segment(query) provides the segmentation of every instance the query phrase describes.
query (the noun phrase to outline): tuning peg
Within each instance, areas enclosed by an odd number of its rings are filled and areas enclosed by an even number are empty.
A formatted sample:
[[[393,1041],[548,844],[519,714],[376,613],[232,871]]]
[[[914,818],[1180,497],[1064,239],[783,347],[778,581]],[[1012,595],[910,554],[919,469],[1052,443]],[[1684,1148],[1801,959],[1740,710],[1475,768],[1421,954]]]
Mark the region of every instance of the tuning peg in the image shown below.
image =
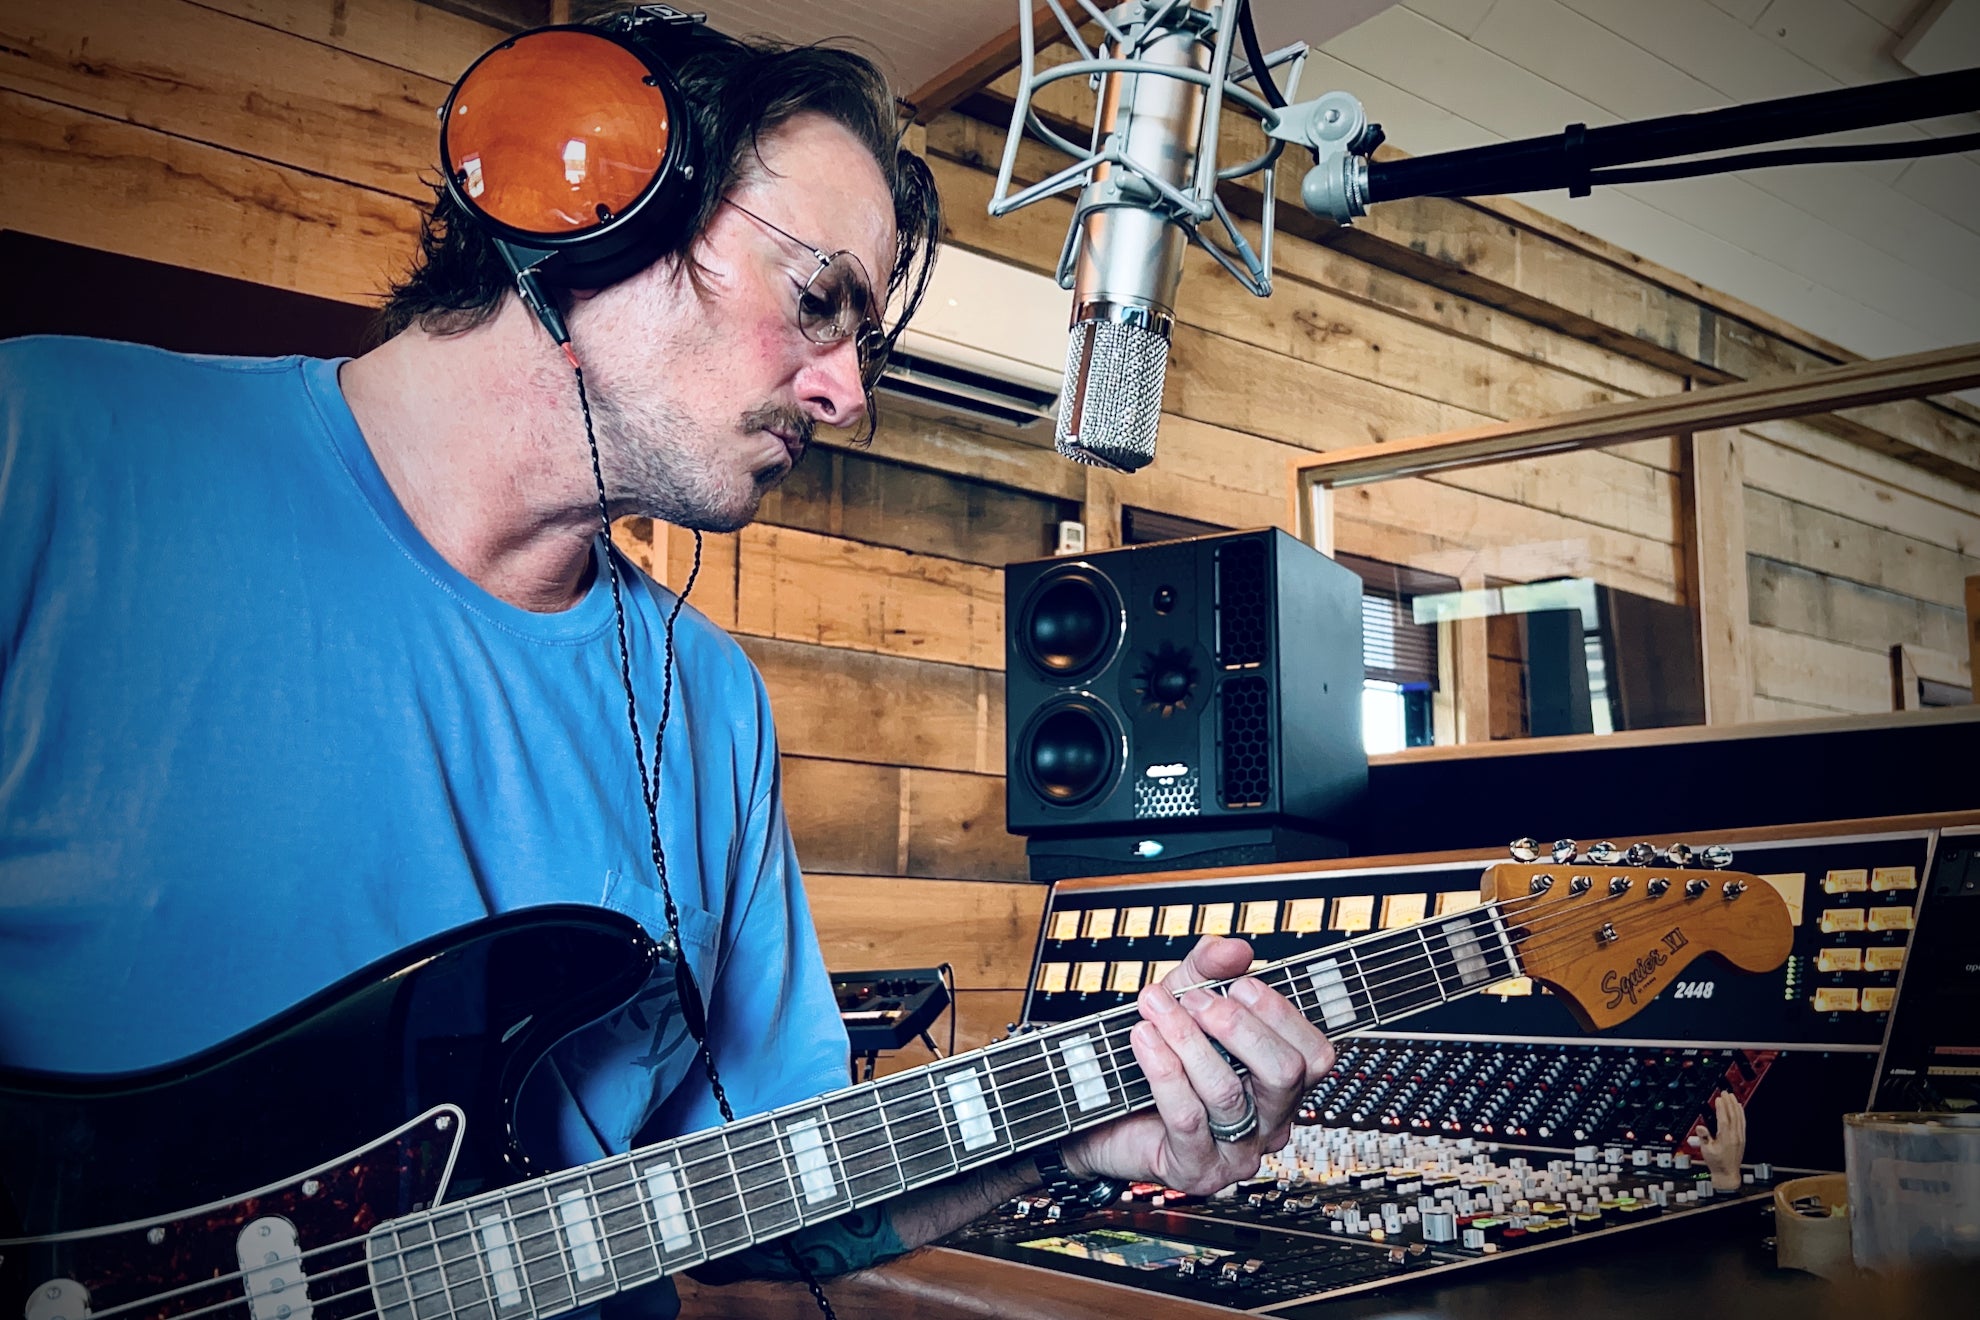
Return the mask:
[[[1529,836],[1513,840],[1509,845],[1510,856],[1516,861],[1523,863],[1530,863],[1536,861],[1539,855],[1540,846],[1536,840]]]
[[[1723,844],[1714,844],[1704,848],[1700,855],[1701,859],[1709,869],[1724,869],[1733,862],[1733,851]]]
[[[1623,855],[1613,842],[1604,840],[1593,845],[1588,850],[1588,859],[1600,865],[1612,865],[1619,861]]]
[[[1687,867],[1693,859],[1695,853],[1689,846],[1681,842],[1674,842],[1665,851],[1664,855],[1667,861],[1674,866]]]
[[[1554,863],[1564,865],[1574,861],[1578,850],[1578,844],[1573,839],[1563,839],[1555,842],[1552,846],[1550,855]]]
[[[1630,846],[1624,857],[1625,863],[1633,867],[1644,867],[1650,865],[1656,858],[1656,849],[1647,842],[1640,842]]]

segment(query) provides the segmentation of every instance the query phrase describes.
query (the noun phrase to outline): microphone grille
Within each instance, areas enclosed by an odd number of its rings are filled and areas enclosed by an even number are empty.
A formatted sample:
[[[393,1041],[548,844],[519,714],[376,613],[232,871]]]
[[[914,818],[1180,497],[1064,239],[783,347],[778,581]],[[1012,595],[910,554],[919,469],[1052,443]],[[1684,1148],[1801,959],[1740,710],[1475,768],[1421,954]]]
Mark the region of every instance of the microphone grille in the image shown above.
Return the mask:
[[[1072,326],[1055,438],[1058,452],[1076,461],[1128,472],[1138,469],[1153,459],[1165,380],[1168,342],[1167,333],[1136,322],[1092,319],[1077,322]]]

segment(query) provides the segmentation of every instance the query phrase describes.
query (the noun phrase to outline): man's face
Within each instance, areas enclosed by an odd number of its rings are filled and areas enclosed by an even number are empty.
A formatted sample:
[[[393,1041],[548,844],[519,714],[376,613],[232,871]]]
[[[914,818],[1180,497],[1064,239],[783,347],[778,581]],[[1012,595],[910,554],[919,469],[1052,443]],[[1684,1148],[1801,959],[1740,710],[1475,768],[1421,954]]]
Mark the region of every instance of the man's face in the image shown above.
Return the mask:
[[[732,531],[752,519],[763,495],[788,474],[817,424],[848,427],[863,420],[865,405],[854,336],[829,345],[812,341],[798,327],[798,299],[818,264],[810,249],[852,252],[864,267],[875,299],[883,299],[895,246],[891,197],[872,155],[845,128],[819,115],[802,115],[761,139],[759,164],[729,197],[740,206],[720,206],[696,254],[703,271],[698,290],[683,267],[664,261],[578,304],[571,318],[575,348],[586,365],[607,488],[615,516],[637,513],[704,530]]]

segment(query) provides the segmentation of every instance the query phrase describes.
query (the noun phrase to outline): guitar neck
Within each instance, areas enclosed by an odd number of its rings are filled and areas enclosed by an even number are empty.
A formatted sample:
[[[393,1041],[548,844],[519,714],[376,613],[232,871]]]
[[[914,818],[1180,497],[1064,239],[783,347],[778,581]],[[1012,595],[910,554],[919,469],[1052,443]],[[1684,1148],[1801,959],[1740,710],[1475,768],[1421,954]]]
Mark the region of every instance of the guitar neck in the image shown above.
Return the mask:
[[[432,1320],[437,1313],[477,1320],[547,1317],[1010,1156],[1149,1106],[1152,1094],[1127,1044],[1139,1011],[1130,1004],[718,1128],[384,1224],[366,1242],[381,1320]],[[1351,1035],[1450,1001],[1521,973],[1511,937],[1496,907],[1486,906],[1273,963],[1252,973],[1333,1036]]]

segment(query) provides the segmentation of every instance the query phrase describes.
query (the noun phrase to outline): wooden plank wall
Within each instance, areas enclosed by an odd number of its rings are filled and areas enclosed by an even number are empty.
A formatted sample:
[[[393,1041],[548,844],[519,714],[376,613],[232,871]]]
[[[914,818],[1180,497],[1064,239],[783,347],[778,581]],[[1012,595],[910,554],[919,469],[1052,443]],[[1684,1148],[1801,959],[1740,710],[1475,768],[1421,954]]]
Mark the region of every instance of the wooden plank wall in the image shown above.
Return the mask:
[[[707,538],[694,602],[736,635],[767,677],[785,755],[786,797],[829,964],[842,969],[951,962],[961,983],[960,1041],[978,1043],[1015,1016],[1043,905],[1003,819],[1002,563],[1044,553],[1059,518],[1082,518],[1093,546],[1116,544],[1125,505],[1232,527],[1286,522],[1289,465],[1305,453],[1835,362],[1840,351],[1517,207],[1428,201],[1392,206],[1345,233],[1293,216],[1281,233],[1277,294],[1256,301],[1192,254],[1175,341],[1158,464],[1132,479],[1065,464],[1042,445],[897,405],[866,452],[826,445],[741,534]],[[348,302],[368,302],[408,256],[445,83],[499,34],[416,0],[0,1],[0,226]],[[1980,570],[1980,428],[1964,412],[1909,402],[1740,435],[1755,710],[1764,717],[1873,706],[1878,658],[1899,642],[1928,657],[1959,652],[1961,579]],[[1471,586],[1529,570],[1533,561],[1477,553],[1478,541],[1544,545],[1552,561],[1667,601],[1696,599],[1684,546],[1689,446],[1676,439],[1347,493],[1337,504],[1340,549],[1449,572]],[[994,95],[925,126],[955,243],[1039,271],[1057,256],[1069,208],[1055,201],[994,222],[984,215],[1003,126]],[[620,539],[657,577],[683,582],[693,547],[680,531],[632,522]],[[1019,172],[1035,177],[1047,158],[1027,144]],[[1235,189],[1237,212],[1256,216],[1259,198]]]
[[[1892,647],[1904,646],[1925,677],[1970,686],[1963,580],[1980,570],[1980,502],[1974,490],[1789,421],[1748,428],[1737,440],[1743,473],[1754,716],[1764,719],[1892,710]]]

